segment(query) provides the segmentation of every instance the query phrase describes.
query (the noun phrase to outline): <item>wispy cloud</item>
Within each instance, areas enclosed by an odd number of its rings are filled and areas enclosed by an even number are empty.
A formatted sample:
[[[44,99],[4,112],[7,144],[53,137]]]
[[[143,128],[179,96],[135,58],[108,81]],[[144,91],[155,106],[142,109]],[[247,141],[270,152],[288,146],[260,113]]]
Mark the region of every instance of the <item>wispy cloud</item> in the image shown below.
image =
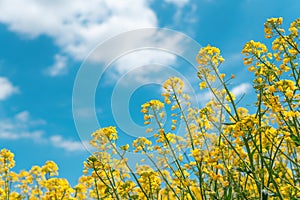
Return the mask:
[[[31,119],[31,118],[28,111],[24,111],[19,113],[18,113],[12,118],[10,118],[0,119],[0,138],[5,139],[15,140],[22,139],[29,139],[33,140],[37,142],[43,142],[44,140],[43,136],[44,132],[44,131],[37,129],[34,130],[30,129],[40,125],[47,123],[46,122],[42,120],[37,120]]]
[[[40,142],[42,141],[42,137],[43,133],[42,131],[38,131],[28,132],[24,131],[16,133],[15,131],[11,132],[11,130],[0,130],[0,137],[1,139],[12,140],[26,139],[30,139],[35,141]],[[1,121],[0,123],[1,125]]]
[[[150,78],[153,74],[160,75],[165,72],[160,66],[147,71],[146,69],[149,65],[172,66],[176,65],[177,58],[180,56],[184,58],[186,57],[188,47],[195,45],[183,34],[171,30],[151,28],[152,29],[144,29],[125,33],[121,35],[113,40],[110,40],[102,46],[94,51],[85,62],[86,66],[90,64],[93,65],[96,63],[105,63],[110,65],[96,65],[102,67],[102,69],[109,77],[108,82],[113,83],[129,73],[134,73],[131,80],[135,82],[143,83],[146,77]]]
[[[224,55],[225,59],[225,61],[222,65],[222,67],[227,68],[231,68],[231,69],[235,67],[240,67],[238,66],[243,65],[243,59],[242,61],[243,55],[239,52],[235,53],[233,53],[228,55]]]
[[[77,151],[85,151],[85,146],[88,145],[88,142],[84,141],[83,142],[77,141],[71,140],[73,139],[68,139],[64,138],[60,135],[54,135],[49,138],[49,140],[52,144],[54,146],[58,148],[61,148],[65,150],[70,152]]]
[[[231,91],[235,96],[238,96],[248,93],[252,87],[253,86],[249,83],[243,83],[233,88]]]
[[[181,26],[183,23],[186,29],[186,32],[190,32],[189,28],[188,28],[187,24],[193,24],[197,22],[198,20],[199,15],[195,12],[197,12],[197,5],[195,2],[188,0],[165,0],[166,3],[175,5],[176,9],[175,13],[173,15],[173,25],[180,26]]]
[[[240,95],[245,95],[249,93],[252,87],[252,85],[251,84],[247,82],[248,83],[242,83],[232,88],[230,91],[237,97],[242,96]],[[214,94],[212,92],[208,91],[206,92],[200,93],[196,95],[197,100],[202,104],[203,107],[210,99],[214,98]]]
[[[45,72],[50,76],[56,76],[65,74],[67,71],[67,60],[68,60],[67,56],[63,56],[58,54],[56,55],[55,56],[55,63],[47,69],[46,70]]]
[[[0,119],[0,139],[7,140],[20,140],[24,139],[31,140],[39,144],[50,144],[55,147],[64,149],[69,152],[80,151],[84,151],[87,145],[87,141],[78,141],[67,139],[60,135],[47,136],[41,127],[47,123],[41,119],[32,119],[28,111],[23,111],[18,113],[12,118]]]
[[[165,0],[165,2],[174,4],[179,7],[182,7],[188,3],[189,3],[189,0]]]
[[[7,98],[16,93],[19,91],[17,87],[12,84],[6,77],[0,77],[0,101],[3,100],[7,99]]]

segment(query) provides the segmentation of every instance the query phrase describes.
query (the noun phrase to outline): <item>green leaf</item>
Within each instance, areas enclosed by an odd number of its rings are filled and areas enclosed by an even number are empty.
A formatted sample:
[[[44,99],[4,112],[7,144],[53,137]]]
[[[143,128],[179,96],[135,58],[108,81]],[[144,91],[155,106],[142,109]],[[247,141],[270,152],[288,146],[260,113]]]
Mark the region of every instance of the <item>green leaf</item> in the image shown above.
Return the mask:
[[[293,141],[297,147],[300,146],[300,137],[293,134],[291,134],[290,137]]]

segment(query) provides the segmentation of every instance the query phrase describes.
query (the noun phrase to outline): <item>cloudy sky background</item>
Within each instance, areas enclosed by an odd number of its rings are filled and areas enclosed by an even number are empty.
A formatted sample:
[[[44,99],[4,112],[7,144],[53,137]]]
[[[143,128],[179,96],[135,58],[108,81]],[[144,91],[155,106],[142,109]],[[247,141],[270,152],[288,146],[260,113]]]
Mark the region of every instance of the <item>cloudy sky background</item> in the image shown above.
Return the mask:
[[[238,95],[246,94],[251,99],[251,78],[242,63],[241,51],[244,43],[251,39],[264,41],[263,30],[263,24],[267,18],[283,16],[286,26],[298,17],[300,2],[296,0],[290,0],[285,2],[278,0],[196,0],[92,0],[88,1],[80,0],[67,1],[57,0],[50,1],[44,0],[0,0],[0,148],[8,148],[16,154],[17,165],[15,170],[28,169],[33,165],[41,165],[48,160],[54,160],[59,165],[61,176],[70,179],[73,185],[81,173],[82,163],[89,154],[85,149],[74,125],[72,109],[72,92],[76,74],[84,60],[95,47],[110,38],[124,32],[141,28],[157,27],[170,29],[181,32],[204,46],[210,44],[219,47],[222,51],[226,61],[223,66],[223,71],[236,74],[236,80],[231,84],[232,91]],[[190,64],[170,53],[150,50],[142,50],[116,59],[99,83],[96,96],[96,114],[103,125],[115,125],[110,106],[112,92],[115,84],[122,79],[121,86],[127,88],[133,85],[144,85],[133,94],[127,107],[132,111],[131,115],[137,123],[141,123],[139,109],[141,103],[153,96],[157,98],[160,91],[158,85],[145,85],[150,81],[161,82],[165,77],[161,75],[161,69],[149,66],[141,67],[148,64],[157,63],[163,66],[175,66],[177,73],[191,75]],[[183,48],[180,37],[171,37],[161,34],[156,42],[170,48]],[[95,58],[103,64],[109,56],[114,55],[117,46],[114,46]],[[83,108],[77,112],[88,121],[92,111],[88,108]],[[154,35],[150,34],[140,36],[135,40],[146,41]],[[120,48],[132,45],[125,42],[119,43]],[[200,95],[200,100],[204,101],[206,97]],[[188,80],[192,84],[198,84],[193,81]],[[120,105],[123,99],[119,99]],[[89,80],[87,76],[87,85]]]

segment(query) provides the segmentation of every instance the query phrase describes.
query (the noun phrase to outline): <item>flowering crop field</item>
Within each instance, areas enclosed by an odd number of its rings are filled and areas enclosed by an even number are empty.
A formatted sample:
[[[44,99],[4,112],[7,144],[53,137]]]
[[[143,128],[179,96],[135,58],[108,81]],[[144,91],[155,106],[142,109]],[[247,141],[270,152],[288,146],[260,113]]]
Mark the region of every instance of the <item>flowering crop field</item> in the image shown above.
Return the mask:
[[[300,18],[292,22],[287,31],[282,28],[283,18],[271,18],[264,23],[265,38],[272,41],[269,46],[252,40],[246,43],[242,51],[244,58],[244,64],[254,76],[253,87],[256,93],[256,98],[251,111],[239,106],[240,99],[236,99],[228,87],[235,75],[226,75],[219,72],[219,67],[224,61],[219,49],[209,45],[201,49],[196,57],[198,64],[199,90],[207,91],[212,94],[211,100],[203,107],[193,107],[184,89],[184,82],[177,77],[171,77],[163,83],[163,94],[164,102],[152,100],[142,105],[141,111],[144,115],[144,123],[156,127],[146,131],[154,134],[154,140],[143,137],[138,138],[130,144],[119,147],[117,129],[113,126],[102,128],[92,133],[91,145],[96,150],[84,163],[83,175],[78,179],[78,184],[72,187],[67,180],[58,176],[58,166],[52,161],[48,161],[42,166],[34,166],[28,171],[23,170],[19,172],[12,171],[15,165],[13,153],[6,149],[0,150],[0,200],[25,199],[35,200],[44,199],[54,200],[71,199],[158,199],[162,200],[185,199],[197,200],[222,199],[260,199],[265,200],[269,199],[292,200],[300,199],[300,110],[300,70],[298,64],[300,51],[298,46],[299,40]],[[137,163],[133,169],[125,155],[128,151],[145,155],[147,162]],[[185,136],[180,136],[174,133],[179,127],[179,120],[184,126]],[[166,112],[171,113],[170,126],[168,127],[162,125],[166,117]]]

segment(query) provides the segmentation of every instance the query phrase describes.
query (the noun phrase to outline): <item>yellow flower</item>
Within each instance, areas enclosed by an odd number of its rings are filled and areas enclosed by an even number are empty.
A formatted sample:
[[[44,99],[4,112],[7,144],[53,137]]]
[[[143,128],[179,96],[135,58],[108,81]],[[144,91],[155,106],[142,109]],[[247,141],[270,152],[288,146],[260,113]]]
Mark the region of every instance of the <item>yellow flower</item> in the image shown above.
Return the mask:
[[[176,126],[175,125],[171,125],[171,130],[176,130]]]
[[[136,147],[135,152],[142,151],[150,150],[151,148],[152,142],[146,138],[144,137],[141,137],[137,138],[137,139],[133,141],[133,145],[131,146]]]
[[[206,82],[204,81],[199,84],[201,90],[202,89],[203,89],[207,87],[206,84]]]
[[[127,144],[125,145],[120,147],[122,150],[127,151],[129,148],[129,144]]]
[[[47,161],[44,166],[43,165],[41,169],[42,173],[47,174],[49,174],[51,178],[51,176],[59,175],[58,174],[58,167],[55,162],[51,161]]]
[[[247,69],[252,72],[255,71],[255,67],[253,66],[251,66]]]
[[[220,64],[224,62],[224,58],[220,55],[220,50],[217,48],[209,45],[205,47],[200,49],[196,58],[197,61],[200,66],[206,66],[210,64],[214,67],[218,67]]]
[[[224,181],[223,183],[223,187],[227,187],[229,184],[229,182],[228,181]]]
[[[110,127],[105,127],[100,129],[96,131],[92,134],[93,137],[98,138],[105,136],[107,139],[112,140],[116,140],[118,139],[117,130],[116,132],[116,127],[112,126],[108,126]]]

